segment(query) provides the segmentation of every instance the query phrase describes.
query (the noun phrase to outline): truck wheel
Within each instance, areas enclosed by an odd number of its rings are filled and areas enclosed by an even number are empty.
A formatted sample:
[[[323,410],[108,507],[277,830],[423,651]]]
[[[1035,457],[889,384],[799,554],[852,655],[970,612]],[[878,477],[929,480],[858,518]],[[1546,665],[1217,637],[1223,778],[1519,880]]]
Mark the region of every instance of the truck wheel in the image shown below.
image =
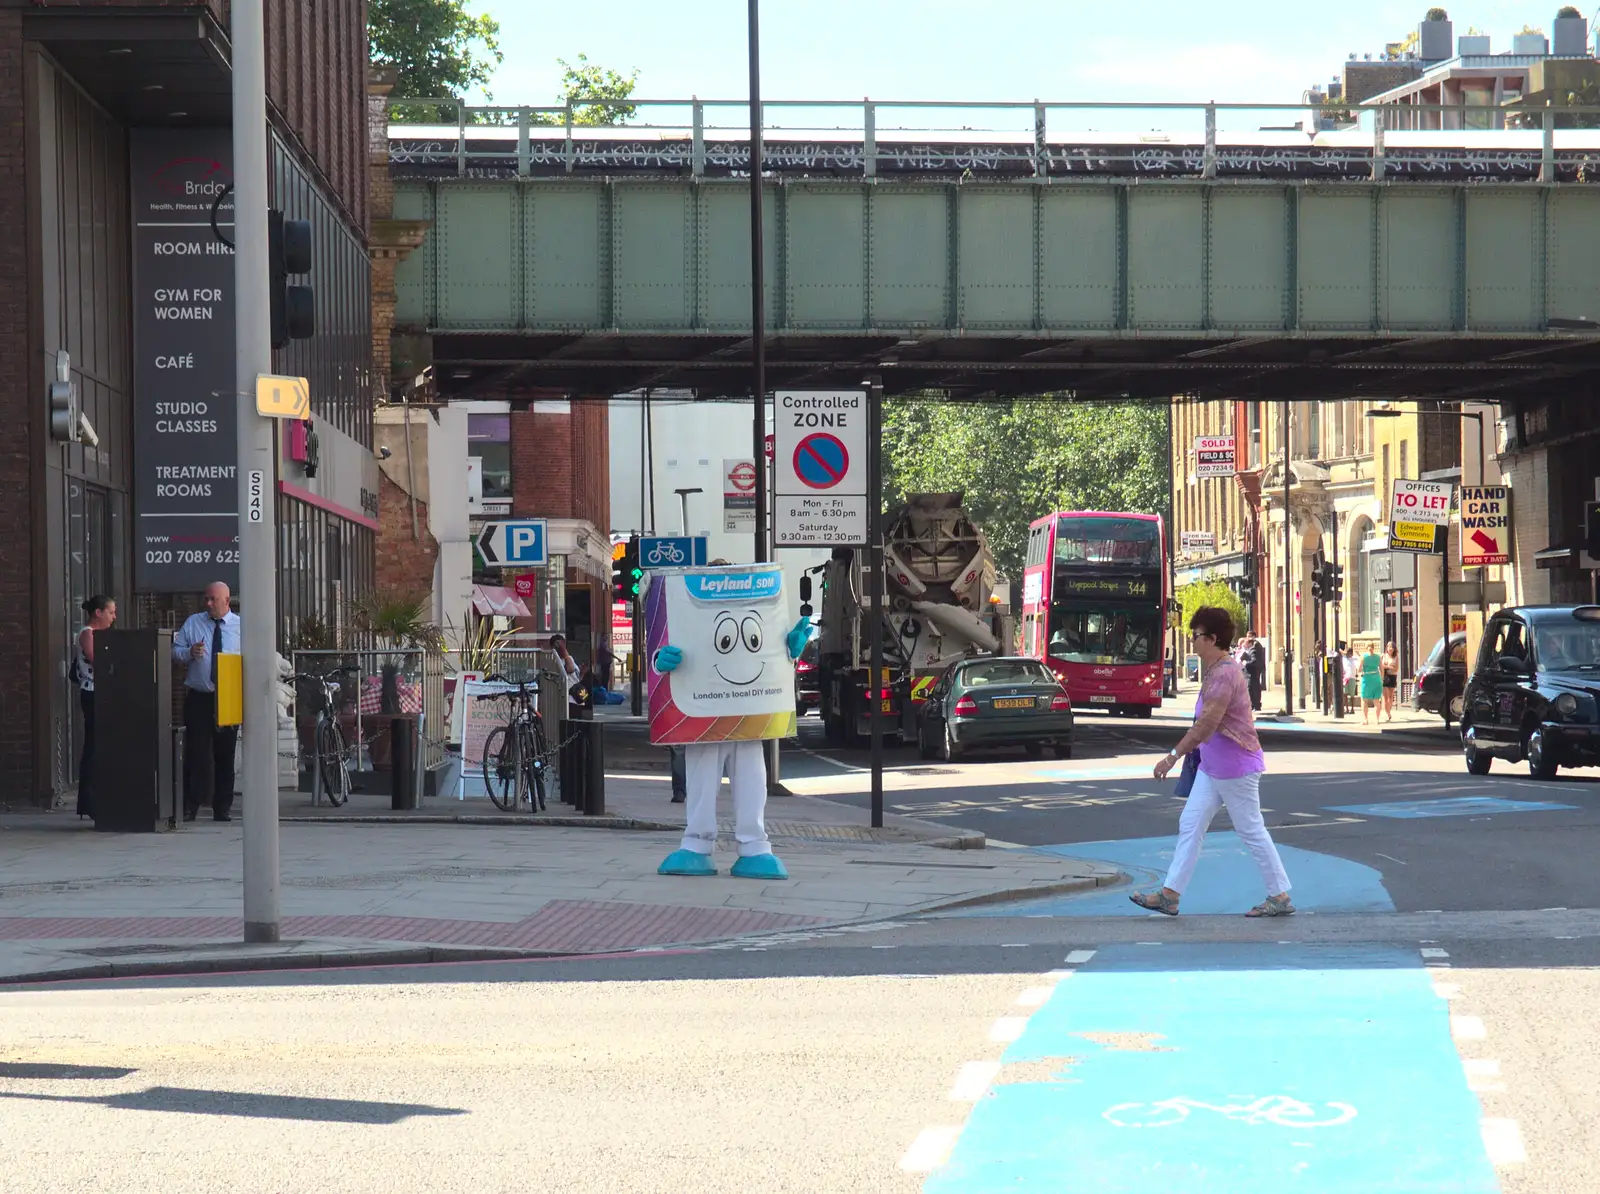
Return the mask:
[[[1031,742],[1024,745],[1025,756],[1029,759],[1037,759],[1043,756],[1043,743]]]
[[[1059,743],[1055,745],[1054,750],[1055,757],[1058,759],[1068,760],[1072,758],[1073,748],[1071,742]]]
[[[844,724],[841,717],[836,714],[823,716],[825,742],[831,747],[842,748],[845,744]]]
[[[1134,711],[1134,716],[1139,719],[1148,719],[1152,717],[1153,713],[1153,706],[1143,705],[1145,706],[1137,706]]]

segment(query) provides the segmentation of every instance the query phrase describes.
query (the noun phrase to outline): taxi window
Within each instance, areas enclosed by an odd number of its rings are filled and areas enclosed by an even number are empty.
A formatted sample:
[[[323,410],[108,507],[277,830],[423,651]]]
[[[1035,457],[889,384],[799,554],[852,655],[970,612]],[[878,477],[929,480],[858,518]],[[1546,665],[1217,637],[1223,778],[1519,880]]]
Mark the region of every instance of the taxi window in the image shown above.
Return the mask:
[[[1570,624],[1540,624],[1535,631],[1535,644],[1538,661],[1542,667],[1555,670],[1600,668],[1600,623],[1575,621]]]

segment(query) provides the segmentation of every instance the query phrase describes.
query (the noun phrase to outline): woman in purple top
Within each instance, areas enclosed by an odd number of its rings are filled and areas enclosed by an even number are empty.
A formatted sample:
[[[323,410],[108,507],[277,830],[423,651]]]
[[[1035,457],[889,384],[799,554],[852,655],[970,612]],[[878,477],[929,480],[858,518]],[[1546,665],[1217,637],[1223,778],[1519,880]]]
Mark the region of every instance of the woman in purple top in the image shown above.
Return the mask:
[[[1139,906],[1169,915],[1178,915],[1180,898],[1193,872],[1207,829],[1219,809],[1226,805],[1237,836],[1246,843],[1261,873],[1268,894],[1266,900],[1246,913],[1253,918],[1289,915],[1295,911],[1288,895],[1290,884],[1273,841],[1265,828],[1260,807],[1259,780],[1266,764],[1252,720],[1247,680],[1240,664],[1228,655],[1234,631],[1231,615],[1217,607],[1201,607],[1189,621],[1194,653],[1200,657],[1203,677],[1194,726],[1154,768],[1155,779],[1164,779],[1183,755],[1200,747],[1199,768],[1180,821],[1178,840],[1164,887],[1156,891],[1129,896]]]

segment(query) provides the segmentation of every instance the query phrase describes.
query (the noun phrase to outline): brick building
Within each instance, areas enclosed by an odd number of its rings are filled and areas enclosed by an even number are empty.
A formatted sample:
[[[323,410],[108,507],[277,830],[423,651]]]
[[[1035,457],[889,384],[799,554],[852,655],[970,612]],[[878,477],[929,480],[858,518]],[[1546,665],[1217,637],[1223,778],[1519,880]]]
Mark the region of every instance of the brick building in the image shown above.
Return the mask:
[[[197,607],[197,592],[210,580],[236,581],[237,480],[234,447],[230,53],[228,0],[0,0],[0,388],[0,409],[13,433],[0,450],[0,493],[11,516],[0,538],[0,596],[8,613],[0,639],[0,774],[11,792],[48,804],[76,784],[77,702],[65,676],[84,597],[101,592],[118,599],[122,625],[164,624]],[[277,467],[280,639],[286,643],[309,621],[331,621],[333,602],[370,584],[378,482],[371,450],[370,273],[366,249],[365,8],[364,0],[266,0],[269,171],[273,206],[312,225],[318,333],[275,354],[274,370],[310,378],[315,416],[308,426],[285,427]],[[59,373],[70,380],[88,427],[52,428],[47,388]]]

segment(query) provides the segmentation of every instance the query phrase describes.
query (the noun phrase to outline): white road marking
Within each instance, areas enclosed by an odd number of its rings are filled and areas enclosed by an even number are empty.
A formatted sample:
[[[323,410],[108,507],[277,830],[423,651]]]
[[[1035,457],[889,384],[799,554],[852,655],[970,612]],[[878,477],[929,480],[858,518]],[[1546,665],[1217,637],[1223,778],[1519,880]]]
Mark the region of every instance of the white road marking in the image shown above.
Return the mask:
[[[1463,1059],[1463,1065],[1467,1078],[1469,1090],[1479,1093],[1487,1093],[1500,1092],[1506,1089],[1505,1084],[1499,1081],[1500,1073],[1500,1063],[1494,1059]]]
[[[1458,1041],[1469,1040],[1479,1040],[1487,1038],[1486,1028],[1483,1021],[1480,1017],[1468,1015],[1460,1015],[1450,1017],[1451,1030],[1453,1038]]]
[[[1434,991],[1440,998],[1448,1000],[1460,997],[1460,986],[1454,983],[1434,982]]]
[[[1401,860],[1392,856],[1379,852],[1375,852],[1377,856],[1394,862],[1400,865],[1409,865],[1403,860]]]
[[[926,1173],[938,1168],[947,1158],[960,1132],[960,1127],[940,1126],[926,1128],[922,1131],[901,1159],[898,1167],[906,1172]]]
[[[1065,959],[1066,964],[1071,965],[1080,965],[1088,962],[1095,956],[1096,950],[1075,950],[1070,952]]]
[[[1053,987],[1031,987],[1022,991],[1015,1001],[1016,1005],[1024,1007],[1038,1007],[1044,1005],[1049,999],[1053,993]]]
[[[1498,1166],[1504,1166],[1524,1163],[1527,1159],[1524,1143],[1518,1124],[1514,1119],[1490,1118],[1486,1117],[1481,1120],[1481,1130],[1485,1148],[1492,1163]]]
[[[1076,972],[1069,969],[1057,969],[1046,972],[1043,978],[1047,981],[1058,983],[1070,977]]]
[[[876,950],[888,950],[898,948],[894,945],[889,945],[877,944],[869,947]]]
[[[978,1101],[984,1094],[1000,1071],[1002,1065],[997,1061],[967,1062],[962,1065],[949,1095],[951,1101],[972,1103]]]
[[[986,836],[985,840],[987,847],[991,848],[1010,849],[1027,849],[1032,848],[1022,844],[999,840]]]
[[[1028,948],[1027,943],[1002,943],[1000,947],[1003,948]]]
[[[1319,815],[1315,813],[1298,812],[1294,812],[1289,815],[1296,817],[1303,818],[1310,818],[1314,819]]]
[[[1569,910],[1564,906],[1560,906],[1558,907],[1554,907],[1543,909],[1546,912],[1560,912]]]
[[[1425,947],[1421,949],[1421,956],[1425,958],[1447,958],[1451,955],[1446,950],[1436,947]]]
[[[998,1018],[991,1027],[989,1035],[991,1040],[998,1043],[1010,1043],[1019,1039],[1024,1032],[1027,1022],[1027,1017],[1006,1016]]]

